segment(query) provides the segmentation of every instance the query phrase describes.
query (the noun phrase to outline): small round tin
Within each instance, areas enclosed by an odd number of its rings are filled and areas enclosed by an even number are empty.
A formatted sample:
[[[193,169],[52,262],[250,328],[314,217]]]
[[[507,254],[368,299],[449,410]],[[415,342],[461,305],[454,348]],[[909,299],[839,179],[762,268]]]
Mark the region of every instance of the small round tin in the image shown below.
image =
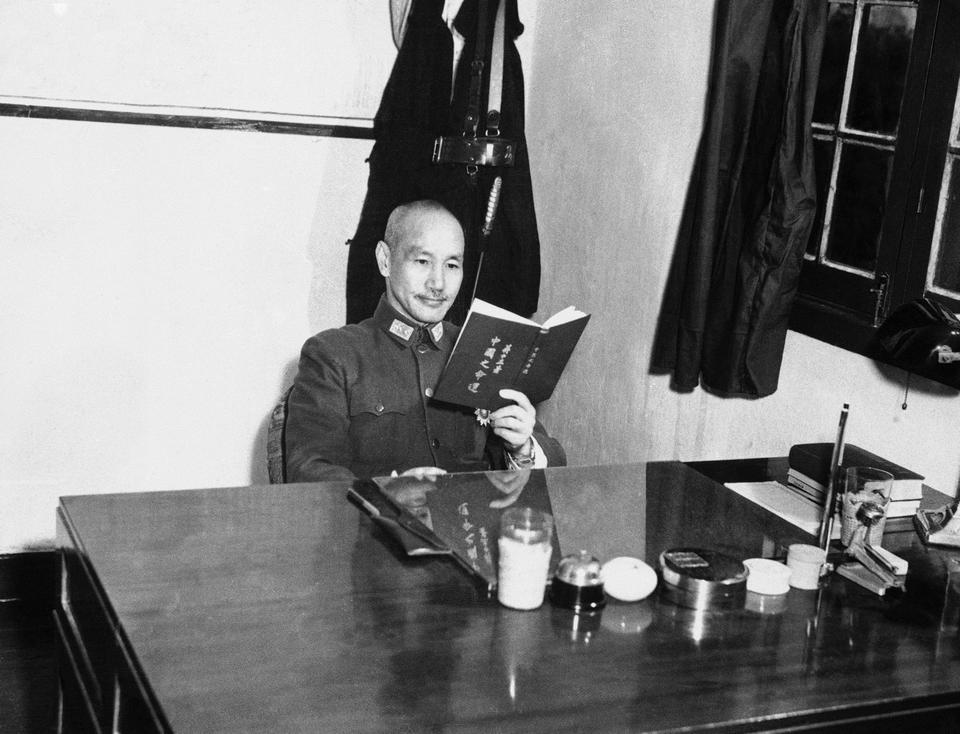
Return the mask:
[[[748,570],[743,563],[735,558],[712,550],[686,547],[665,550],[660,554],[659,565],[663,581],[660,592],[664,598],[680,606],[705,611],[736,609],[743,608],[746,598]]]

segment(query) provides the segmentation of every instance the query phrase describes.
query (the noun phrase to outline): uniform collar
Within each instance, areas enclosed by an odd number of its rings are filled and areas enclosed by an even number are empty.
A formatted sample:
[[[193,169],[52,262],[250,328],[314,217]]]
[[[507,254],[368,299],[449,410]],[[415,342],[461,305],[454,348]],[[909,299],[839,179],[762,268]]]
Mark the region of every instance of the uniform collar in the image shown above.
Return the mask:
[[[420,342],[420,332],[424,333],[435,347],[440,348],[442,340],[446,330],[443,322],[422,326],[399,313],[391,306],[385,295],[382,296],[374,314],[373,318],[377,326],[389,334],[397,341],[405,345]]]

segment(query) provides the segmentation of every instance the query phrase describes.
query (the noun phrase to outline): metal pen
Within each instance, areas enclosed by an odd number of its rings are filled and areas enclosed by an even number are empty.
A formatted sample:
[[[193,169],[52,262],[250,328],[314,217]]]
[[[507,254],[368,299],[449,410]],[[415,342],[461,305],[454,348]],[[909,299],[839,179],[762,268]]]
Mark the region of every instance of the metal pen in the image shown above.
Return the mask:
[[[825,494],[824,509],[818,540],[819,547],[828,551],[831,538],[834,519],[838,497],[837,485],[840,480],[840,468],[843,457],[845,428],[850,404],[844,403],[840,415],[837,435],[833,449]]]

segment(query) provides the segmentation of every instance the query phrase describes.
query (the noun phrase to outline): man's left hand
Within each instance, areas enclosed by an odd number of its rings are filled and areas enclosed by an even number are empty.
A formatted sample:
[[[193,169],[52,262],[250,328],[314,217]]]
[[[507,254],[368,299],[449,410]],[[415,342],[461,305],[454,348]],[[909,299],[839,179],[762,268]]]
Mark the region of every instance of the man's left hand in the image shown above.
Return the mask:
[[[502,439],[507,450],[514,454],[528,450],[536,421],[536,411],[526,395],[519,391],[508,389],[502,389],[499,393],[501,397],[515,402],[513,404],[504,406],[490,414],[490,424],[494,433]]]

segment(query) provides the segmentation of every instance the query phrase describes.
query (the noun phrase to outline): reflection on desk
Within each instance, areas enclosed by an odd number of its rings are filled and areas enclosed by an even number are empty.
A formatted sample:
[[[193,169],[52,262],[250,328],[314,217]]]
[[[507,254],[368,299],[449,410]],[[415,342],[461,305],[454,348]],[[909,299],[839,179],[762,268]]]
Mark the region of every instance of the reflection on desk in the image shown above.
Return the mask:
[[[814,592],[791,590],[785,599],[726,613],[694,612],[653,597],[630,605],[611,600],[599,616],[584,617],[546,605],[529,613],[500,608],[449,558],[409,558],[346,498],[347,482],[62,498],[57,533],[64,555],[64,604],[60,612],[64,722],[81,730],[208,732],[421,731],[764,731],[837,725],[841,731],[954,731],[960,699],[960,671],[956,627],[943,618],[943,552],[925,549],[912,532],[894,540],[912,568],[906,595],[879,598],[837,577]],[[536,480],[547,484],[562,554],[585,549],[602,559],[631,554],[654,565],[661,550],[676,546],[707,547],[742,558],[780,555],[790,542],[811,542],[808,535],[723,487],[720,481],[762,480],[757,463],[729,462],[698,467],[669,463],[546,469]],[[436,490],[491,480],[484,473],[442,476]]]

